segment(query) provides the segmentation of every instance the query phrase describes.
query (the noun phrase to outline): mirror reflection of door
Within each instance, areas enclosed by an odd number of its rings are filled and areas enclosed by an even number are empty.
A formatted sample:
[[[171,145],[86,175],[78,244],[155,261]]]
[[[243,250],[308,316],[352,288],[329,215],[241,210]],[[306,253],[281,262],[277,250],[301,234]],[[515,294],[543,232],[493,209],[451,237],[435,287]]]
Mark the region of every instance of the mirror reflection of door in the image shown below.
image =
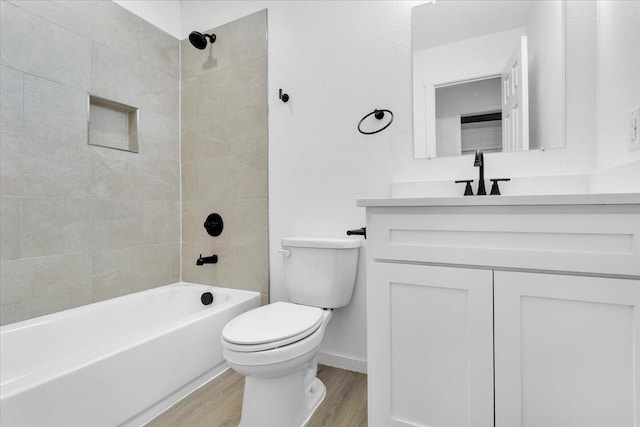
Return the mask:
[[[435,86],[436,132],[436,141],[446,142],[437,145],[436,157],[470,154],[480,149],[486,152],[504,152],[525,150],[529,149],[528,108],[528,87],[527,68],[520,65],[527,64],[526,36],[523,36],[509,59],[504,66],[504,70],[501,75],[490,76],[443,84]]]
[[[502,93],[503,145],[503,152],[529,150],[529,118],[528,79],[527,36],[522,36],[518,45],[511,56],[502,73]]]
[[[437,144],[437,157],[474,153],[478,148],[486,152],[502,151],[501,94],[501,77],[497,75],[479,79],[438,86],[435,91],[436,105],[436,140],[448,142],[441,144]]]

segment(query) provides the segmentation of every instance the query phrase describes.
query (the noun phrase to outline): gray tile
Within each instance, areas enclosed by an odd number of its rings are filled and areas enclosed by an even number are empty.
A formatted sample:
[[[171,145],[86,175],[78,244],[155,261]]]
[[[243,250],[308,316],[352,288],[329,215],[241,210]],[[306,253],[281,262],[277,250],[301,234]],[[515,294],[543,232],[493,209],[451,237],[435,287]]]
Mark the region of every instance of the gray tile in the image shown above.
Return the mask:
[[[175,77],[179,77],[180,71],[180,41],[151,24],[142,20],[141,27],[141,58],[155,67],[160,71],[164,73]]]
[[[144,206],[143,226],[144,228],[144,240],[145,244],[163,243],[180,243],[180,201],[145,201]]]
[[[95,252],[92,257],[93,278],[92,283],[92,301],[95,302],[168,284],[178,282],[180,277],[180,244],[172,243]]]
[[[10,303],[0,302],[0,326],[8,325],[13,323],[27,319],[26,311],[25,311],[27,304],[21,301],[19,302],[12,302]]]
[[[22,179],[22,172],[19,168],[18,164],[19,154],[19,147],[15,142],[19,140],[23,140],[22,131],[16,132],[14,128],[10,131],[3,128],[0,132],[0,194],[4,195],[19,196],[23,195],[24,187],[24,183]]]
[[[109,1],[84,1],[70,0],[64,1],[20,0],[11,3],[52,23],[69,30],[87,39],[97,42],[135,58],[140,58],[141,40],[142,35],[141,30],[143,20],[134,14],[113,2]]]
[[[3,195],[35,197],[83,198],[90,194],[92,171],[90,150],[86,143],[79,146],[41,136],[31,136],[24,132],[2,132],[0,139],[0,158],[1,190]]]
[[[143,202],[135,200],[92,200],[91,234],[92,250],[97,251],[109,249],[123,248],[142,245],[144,243],[143,226]]]
[[[180,113],[180,94],[179,83],[177,79],[175,81],[166,79],[173,79],[173,77],[164,77],[156,80],[155,92],[141,98],[141,104],[144,114],[148,112],[160,114],[172,120],[178,121]],[[164,75],[157,72],[157,76]]]
[[[177,150],[180,144],[180,124],[176,110],[176,116],[168,116],[147,110],[143,110],[140,115],[138,125],[140,144],[145,154],[153,151],[155,146],[162,144],[173,145]]]
[[[20,241],[21,219],[21,199],[16,197],[0,197],[0,260],[10,260],[20,258]]]
[[[23,86],[23,73],[13,69],[5,67],[0,67],[0,129],[5,130],[9,130],[13,127],[22,128],[24,121],[24,116],[23,111],[24,107]]]
[[[3,313],[6,306],[12,315],[12,319],[6,319],[3,314],[2,323],[10,323],[84,305],[90,302],[91,279],[91,268],[89,255],[83,254],[73,254],[64,256],[41,257],[2,262],[0,273],[0,299]]]
[[[32,135],[55,140],[61,143],[83,146],[87,144],[88,100],[86,92],[73,87],[32,76],[26,75],[24,79],[24,116],[25,130]]]
[[[140,120],[144,120],[144,115],[147,110],[165,115],[177,119],[179,100],[179,82],[177,77],[165,74],[157,70],[154,66],[140,60],[129,57],[116,50],[111,49],[95,43],[92,52],[92,76],[91,91],[94,95],[141,109],[140,114]]]
[[[181,167],[181,185],[182,189],[181,194],[182,201],[194,201],[203,200],[200,195],[199,163],[197,160],[190,162],[183,161]]]
[[[134,107],[140,108],[140,98],[146,92],[150,90],[145,77],[141,71],[144,66],[142,62],[131,58],[117,51],[99,44],[94,44],[91,55],[91,94],[100,97]]]
[[[91,55],[91,41],[72,32],[11,4],[3,2],[0,6],[1,23],[0,27],[0,63],[22,71],[65,84],[86,90],[90,87]]]
[[[180,204],[179,42],[112,2],[40,1],[3,2],[0,62],[2,66],[2,134],[0,138],[0,162],[2,205],[2,310],[0,321],[6,323],[88,303],[92,297],[102,299],[179,281],[180,275]],[[87,90],[99,96],[140,108],[140,127],[141,155],[87,146]],[[69,283],[64,282],[59,272],[70,277]],[[52,284],[43,279],[42,274],[51,276]],[[24,197],[21,210],[16,203]],[[46,296],[34,302],[34,295]],[[92,284],[91,262],[94,266]]]
[[[233,245],[239,247],[252,247],[261,248],[268,253],[268,203],[266,199],[261,200],[246,200],[233,202],[233,211],[228,221],[228,231]]]
[[[214,115],[200,113],[193,117],[183,116],[182,131],[182,155],[183,161],[191,161],[199,159],[221,156],[227,156],[231,154],[248,155],[255,153],[266,153],[268,145],[267,116],[267,107],[264,103],[253,106],[232,110],[218,112]]]
[[[90,8],[86,13],[90,27],[91,32],[85,35],[97,42],[116,50],[126,55],[136,59],[141,58],[142,41],[143,33],[142,29],[143,23],[142,19],[121,6],[111,1],[100,1],[96,2],[86,2],[85,7]],[[70,1],[68,3],[75,4],[77,1]]]
[[[233,156],[204,159],[199,164],[199,184],[202,200],[234,200],[257,199],[266,199],[268,191],[268,176],[266,168],[266,155],[258,154],[254,156]]]
[[[234,247],[232,246],[223,248],[219,250],[219,261],[217,265],[217,277],[218,285],[235,289],[241,289],[259,292],[263,294],[268,294],[268,267],[267,252],[264,247]]]
[[[252,14],[227,24],[229,37],[229,41],[231,48],[231,63],[235,64],[244,61],[261,57],[267,55],[267,9]]]
[[[231,142],[229,138],[225,138],[224,131],[230,127],[225,121],[224,112],[213,117],[200,114],[192,118],[183,117],[182,126],[182,143],[181,145],[183,162],[193,162],[203,158],[219,156],[227,156],[231,154]]]
[[[115,200],[130,199],[136,199],[141,200],[145,198],[144,190],[140,184],[144,179],[142,168],[143,159],[141,154],[115,150],[99,147],[91,147],[91,153],[93,169],[92,180],[92,189],[93,197],[97,199],[111,199]]]
[[[179,149],[178,145],[173,143],[169,144],[158,143],[143,153],[142,169],[143,179],[139,184],[144,189],[145,199],[150,200],[172,200],[176,201],[180,199],[180,194]]]
[[[266,82],[267,76],[266,57],[262,57],[217,70],[212,71],[184,81],[182,87],[183,93],[182,116],[194,115],[201,112],[215,113],[221,111],[241,108],[265,103],[266,95]],[[201,94],[215,94],[215,96],[205,96]]]
[[[225,116],[233,130],[229,134],[229,138],[233,154],[244,156],[256,154],[266,154],[268,151],[268,124],[267,103],[264,103],[228,112]]]
[[[91,246],[91,202],[83,200],[51,199],[35,199],[25,198],[22,202],[22,224],[21,237],[22,257],[38,257],[48,255],[57,255],[88,251]]]

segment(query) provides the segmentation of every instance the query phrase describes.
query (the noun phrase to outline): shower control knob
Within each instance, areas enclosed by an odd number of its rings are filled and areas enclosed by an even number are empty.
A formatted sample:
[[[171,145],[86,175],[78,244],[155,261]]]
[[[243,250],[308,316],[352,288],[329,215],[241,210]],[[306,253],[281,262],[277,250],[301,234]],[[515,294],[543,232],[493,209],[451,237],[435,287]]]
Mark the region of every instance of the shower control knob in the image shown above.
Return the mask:
[[[214,236],[218,236],[222,233],[223,229],[223,221],[221,216],[216,213],[211,213],[206,219],[204,223],[204,227],[209,235]]]

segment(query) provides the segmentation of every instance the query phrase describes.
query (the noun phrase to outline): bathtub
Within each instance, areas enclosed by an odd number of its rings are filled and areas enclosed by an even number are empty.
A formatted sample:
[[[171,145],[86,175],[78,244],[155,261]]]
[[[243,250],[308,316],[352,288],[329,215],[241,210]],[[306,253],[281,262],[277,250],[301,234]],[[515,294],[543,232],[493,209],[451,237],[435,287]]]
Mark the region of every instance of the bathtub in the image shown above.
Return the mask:
[[[177,283],[1,327],[0,332],[0,425],[9,427],[34,426],[138,426],[143,425],[193,391],[228,368],[222,354],[221,330],[228,321],[241,313],[260,305],[260,295],[256,293],[187,283]],[[204,306],[199,297],[207,291],[214,295],[214,303]]]

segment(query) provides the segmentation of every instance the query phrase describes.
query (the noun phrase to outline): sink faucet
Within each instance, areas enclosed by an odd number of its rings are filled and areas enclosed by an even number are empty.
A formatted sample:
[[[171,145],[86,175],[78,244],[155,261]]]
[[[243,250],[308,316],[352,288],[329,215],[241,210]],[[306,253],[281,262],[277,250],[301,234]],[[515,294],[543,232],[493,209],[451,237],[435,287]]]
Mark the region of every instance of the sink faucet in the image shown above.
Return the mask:
[[[483,154],[482,150],[478,149],[475,154],[474,167],[479,167],[479,180],[478,189],[476,195],[487,195],[484,181],[484,165]]]

